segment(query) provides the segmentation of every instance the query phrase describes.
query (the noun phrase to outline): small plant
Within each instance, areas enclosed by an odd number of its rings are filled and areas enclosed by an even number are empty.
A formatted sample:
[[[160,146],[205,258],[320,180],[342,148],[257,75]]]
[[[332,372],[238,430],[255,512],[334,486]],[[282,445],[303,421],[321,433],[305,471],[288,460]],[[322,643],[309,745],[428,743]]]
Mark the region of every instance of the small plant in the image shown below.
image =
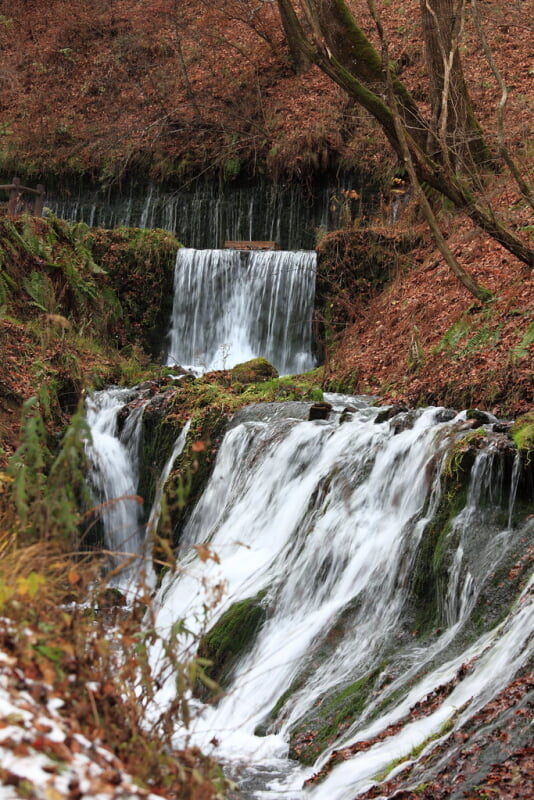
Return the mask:
[[[534,343],[534,323],[532,323],[525,332],[519,344],[512,348],[512,362],[516,363],[527,357],[529,353],[530,344]]]
[[[12,496],[18,516],[18,527],[20,543],[28,544],[38,540],[65,539],[74,543],[80,523],[83,503],[89,503],[89,493],[86,482],[86,458],[83,443],[90,435],[82,411],[74,414],[57,453],[53,454],[50,450],[44,417],[49,413],[49,398],[47,392],[42,392],[41,401],[35,396],[24,404],[22,428],[22,443],[10,460],[7,474],[11,481]]]
[[[199,682],[215,693],[217,686],[206,673],[208,662],[195,656],[196,641],[182,619],[163,632],[157,627],[148,587],[140,585],[135,599],[129,607],[121,593],[107,585],[101,574],[101,559],[93,552],[85,555],[78,550],[79,534],[88,519],[84,512],[90,502],[85,481],[86,467],[84,441],[90,436],[81,410],[75,413],[59,445],[55,448],[46,431],[50,400],[46,393],[25,403],[20,447],[10,460],[7,471],[0,475],[0,649],[8,650],[22,682],[28,678],[42,686],[43,717],[50,697],[61,697],[65,726],[73,726],[83,736],[112,750],[140,786],[166,791],[185,800],[222,798],[230,786],[217,763],[191,746],[176,751],[173,741],[177,726],[187,729],[193,716],[188,697]],[[161,685],[174,689],[164,711],[157,711],[156,695]],[[28,792],[32,797],[36,787],[29,779]]]

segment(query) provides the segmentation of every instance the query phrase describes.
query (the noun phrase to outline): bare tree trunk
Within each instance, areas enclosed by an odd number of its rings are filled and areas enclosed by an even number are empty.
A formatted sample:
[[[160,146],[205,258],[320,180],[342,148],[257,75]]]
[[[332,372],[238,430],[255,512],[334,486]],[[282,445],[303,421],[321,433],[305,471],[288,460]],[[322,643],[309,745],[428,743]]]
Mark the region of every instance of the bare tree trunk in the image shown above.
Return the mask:
[[[532,208],[534,208],[534,196],[529,186],[526,181],[522,176],[505,143],[504,122],[504,110],[508,96],[508,91],[501,74],[496,65],[483,28],[479,13],[477,0],[471,0],[472,13],[478,35],[487,61],[498,85],[501,92],[501,97],[497,109],[497,137],[499,149],[499,154],[508,167],[521,192]]]
[[[397,102],[389,69],[389,48],[386,36],[376,9],[374,0],[368,0],[368,4],[380,37],[382,48],[382,63],[387,85],[389,102],[392,110],[399,142],[403,153],[403,160],[414,192],[435,240],[437,246],[447,264],[453,273],[469,292],[479,300],[485,302],[491,298],[491,293],[486,289],[478,284],[474,278],[460,265],[450,249],[442,233],[434,213],[418,178],[401,118],[397,108]]]
[[[465,81],[459,51],[459,46],[465,20],[465,0],[420,0],[426,58],[429,72],[432,113],[432,131],[434,143],[430,142],[428,152],[432,154],[432,147],[440,159],[444,159],[449,169],[453,170],[489,159],[489,154],[483,140],[481,129],[474,116]]]
[[[178,0],[174,0],[173,9],[173,13],[174,35],[179,64],[183,83],[187,98],[190,102],[198,120],[202,116],[196,100],[194,92],[190,81],[182,45],[182,38],[180,29],[179,16],[180,11],[179,8]]]
[[[530,267],[534,266],[534,252],[528,245],[496,219],[490,208],[486,209],[474,193],[467,179],[451,168],[454,162],[453,153],[437,154],[427,151],[427,135],[430,127],[408,91],[394,74],[389,65],[383,68],[382,59],[353,18],[344,0],[304,0],[308,17],[313,23],[310,27],[311,33],[304,29],[293,7],[291,0],[277,0],[279,8],[288,16],[294,46],[300,48],[303,53],[377,120],[395,151],[404,162],[406,146],[418,180],[426,183],[453,202],[456,207],[463,210],[472,220],[510,252]],[[402,123],[403,141],[399,138],[398,125],[388,95],[388,86],[392,87],[397,113]],[[475,173],[471,178],[475,185],[479,176]]]
[[[279,8],[281,21],[283,26],[289,48],[292,63],[296,74],[300,75],[308,70],[312,62],[302,48],[298,46],[296,32],[294,28],[295,22],[295,16],[290,14],[286,5],[280,4]]]

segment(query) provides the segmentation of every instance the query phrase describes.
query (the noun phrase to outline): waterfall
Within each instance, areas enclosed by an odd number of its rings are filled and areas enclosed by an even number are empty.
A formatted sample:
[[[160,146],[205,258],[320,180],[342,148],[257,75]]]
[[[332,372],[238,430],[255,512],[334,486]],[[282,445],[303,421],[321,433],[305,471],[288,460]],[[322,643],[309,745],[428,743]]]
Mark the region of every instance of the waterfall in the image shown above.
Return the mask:
[[[164,191],[152,184],[140,195],[137,185],[130,185],[124,194],[88,193],[74,199],[59,197],[47,197],[47,205],[56,215],[74,222],[81,221],[97,226],[108,228],[122,226],[163,228],[175,234],[180,241],[192,247],[221,247],[225,241],[246,240],[277,241],[281,248],[294,249],[315,247],[317,230],[327,230],[331,215],[331,197],[337,186],[323,185],[315,187],[313,192],[300,186],[276,187],[266,181],[257,181],[249,185],[222,186],[216,181],[198,181],[193,186],[180,188],[175,191]],[[345,186],[355,184],[361,194],[361,178],[344,176],[337,179]],[[367,206],[375,201],[370,191]]]
[[[287,725],[301,714],[300,703],[312,704],[326,690],[325,680],[334,686],[351,673],[358,658],[366,665],[377,656],[381,644],[373,632],[394,626],[403,602],[399,570],[408,565],[425,522],[424,507],[429,492],[427,466],[434,457],[434,409],[422,414],[413,430],[394,436],[389,426],[372,424],[377,411],[368,406],[343,425],[315,422],[248,422],[234,428],[226,435],[210,482],[183,535],[184,545],[207,540],[220,559],[220,564],[197,562],[194,550],[183,555],[184,575],[169,582],[161,591],[160,625],[169,625],[180,615],[209,627],[228,605],[268,590],[270,616],[253,652],[242,666],[242,681],[236,676],[239,691],[231,692],[219,705],[209,724],[204,720],[207,730],[236,729],[241,750],[246,729],[250,751],[269,748],[276,754],[285,752],[283,733],[265,738],[254,737],[254,731],[324,640],[336,620],[355,602],[353,636],[345,638],[329,663],[322,663],[308,680],[305,699],[288,711]],[[199,612],[210,606],[204,586],[225,584],[225,601],[205,620]]]
[[[96,503],[101,504],[101,514],[104,530],[106,547],[112,554],[114,565],[131,562],[140,552],[142,543],[140,508],[137,496],[138,466],[138,451],[140,439],[142,407],[129,417],[120,435],[118,431],[118,414],[135,393],[131,390],[115,388],[93,393],[86,402],[86,414],[92,440],[87,449],[93,467],[89,476],[94,492]]]
[[[100,511],[106,547],[110,553],[113,568],[117,575],[115,582],[121,590],[135,591],[135,584],[141,576],[145,585],[154,586],[155,582],[149,549],[151,534],[157,527],[161,506],[163,487],[175,461],[183,449],[190,423],[186,424],[179,435],[157,481],[155,496],[146,524],[142,522],[141,504],[144,500],[137,495],[139,475],[143,412],[149,400],[141,397],[138,405],[130,411],[119,431],[119,414],[126,404],[138,397],[140,390],[111,387],[105,390],[95,392],[86,400],[86,415],[91,435],[91,442],[86,447],[91,466],[89,480],[92,487],[95,504]]]
[[[178,251],[175,270],[174,300],[168,357],[168,363],[186,366],[201,366],[208,370],[226,368],[258,356],[266,357],[282,374],[293,374],[305,371],[315,366],[312,351],[312,320],[315,286],[315,267],[316,257],[314,252],[211,250],[184,249]]]
[[[478,505],[482,494],[487,502],[494,453],[483,449],[477,455],[465,507],[455,518],[447,541],[452,549],[447,583],[440,598],[445,627],[422,648],[410,632],[410,587],[423,534],[441,501],[440,477],[450,445],[467,433],[461,416],[443,423],[435,407],[416,413],[413,427],[403,431],[388,422],[376,424],[377,409],[361,401],[348,415],[333,414],[328,421],[269,418],[269,407],[261,406],[256,419],[239,415],[223,440],[210,481],[182,533],[179,574],[167,575],[156,598],[157,627],[163,635],[181,618],[194,635],[201,636],[239,602],[255,599],[264,609],[264,621],[249,648],[234,664],[223,696],[216,705],[201,705],[187,736],[204,748],[218,740],[217,756],[253,775],[272,772],[271,787],[249,797],[303,797],[300,786],[312,770],[287,761],[289,736],[306,718],[311,731],[319,725],[316,709],[335,707],[335,698],[376,676],[365,702],[355,704],[346,725],[338,724],[313,770],[325,764],[334,749],[377,736],[377,744],[344,760],[310,795],[321,800],[351,800],[395,760],[405,761],[467,720],[523,667],[533,656],[534,607],[529,583],[503,623],[459,645],[478,597],[507,552],[534,528],[532,520],[520,531],[499,528],[495,503],[507,518],[505,498],[490,497],[489,515]],[[440,686],[458,676],[466,662],[475,664],[431,714],[402,725],[382,742],[379,734]],[[158,694],[161,708],[169,702],[175,689],[171,680]],[[199,559],[197,544],[204,543],[217,558]]]

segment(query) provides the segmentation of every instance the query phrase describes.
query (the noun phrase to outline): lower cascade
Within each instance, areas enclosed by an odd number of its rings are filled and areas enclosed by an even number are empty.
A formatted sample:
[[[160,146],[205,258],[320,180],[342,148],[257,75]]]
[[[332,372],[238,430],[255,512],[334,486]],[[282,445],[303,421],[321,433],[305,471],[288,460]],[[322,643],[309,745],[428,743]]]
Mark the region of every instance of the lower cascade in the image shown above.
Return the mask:
[[[224,438],[209,482],[180,534],[179,571],[166,575],[156,597],[156,624],[162,636],[183,618],[189,631],[185,647],[198,640],[199,654],[213,662],[211,676],[221,684],[223,694],[209,699],[207,690],[191,701],[197,710],[188,731],[176,730],[176,745],[186,738],[220,758],[239,782],[243,797],[307,797],[349,800],[406,771],[415,788],[429,780],[429,754],[443,752],[448,759],[472,719],[532,663],[534,643],[533,579],[528,574],[527,542],[534,531],[534,518],[513,525],[514,505],[523,490],[510,441],[487,424],[475,437],[466,416],[435,408],[398,414],[390,420],[363,398],[327,397],[335,406],[328,419],[311,421],[268,404],[237,413]],[[160,710],[175,696],[171,675],[156,697]],[[528,724],[517,720],[514,744],[529,743]],[[460,784],[449,796],[464,797]]]
[[[258,356],[264,357],[276,367],[280,374],[295,374],[315,367],[313,352],[312,319],[315,289],[316,253],[311,251],[283,251],[199,250],[185,248],[178,250],[175,271],[174,302],[167,360],[170,365],[199,366],[209,370],[230,367]]]
[[[529,745],[534,683],[528,674],[534,655],[532,468],[518,453],[509,434],[510,425],[475,410],[475,416],[435,407],[413,410],[376,408],[371,398],[325,395],[326,402],[263,402],[241,408],[224,424],[222,387],[233,377],[221,372],[222,383],[192,400],[196,415],[186,424],[188,388],[198,384],[194,376],[171,376],[129,390],[110,388],[87,399],[87,417],[93,440],[86,448],[93,466],[91,480],[118,589],[128,592],[132,582],[155,587],[150,550],[153,534],[161,545],[160,517],[165,516],[167,548],[176,547],[177,568],[165,573],[154,595],[147,625],[159,635],[149,654],[157,679],[148,714],[157,719],[173,709],[183,672],[175,673],[166,642],[172,642],[173,658],[186,665],[194,658],[207,670],[188,695],[188,727],[175,720],[174,745],[194,744],[221,761],[245,800],[277,798],[332,800],[395,796],[434,798],[432,783],[439,774],[451,798],[461,798],[491,766]],[[268,358],[282,374],[301,371],[313,365],[311,326],[316,261],[313,253],[181,250],[177,257],[169,365],[223,367],[258,356]],[[237,379],[229,391],[236,409],[243,387]],[[460,769],[469,752],[479,759],[470,771]],[[182,506],[174,519],[169,509],[180,495]],[[139,506],[142,486],[152,508]],[[209,469],[200,468],[199,454],[209,455]],[[201,426],[212,416],[218,434]]]

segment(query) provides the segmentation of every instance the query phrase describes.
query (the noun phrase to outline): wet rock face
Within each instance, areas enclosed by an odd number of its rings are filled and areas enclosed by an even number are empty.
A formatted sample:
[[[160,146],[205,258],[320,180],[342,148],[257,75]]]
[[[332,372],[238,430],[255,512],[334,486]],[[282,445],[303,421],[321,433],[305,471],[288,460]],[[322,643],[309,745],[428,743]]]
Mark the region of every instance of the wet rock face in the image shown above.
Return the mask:
[[[495,421],[495,417],[487,412],[481,410],[477,408],[468,409],[466,413],[466,419],[475,421],[480,425],[490,424]]]
[[[457,413],[454,409],[444,408],[437,411],[435,418],[436,423],[441,423],[445,422],[450,421],[456,417]]]
[[[228,425],[228,430],[236,426],[245,422],[263,421],[273,419],[291,419],[304,420],[308,419],[310,403],[299,401],[287,401],[283,402],[263,403],[256,403],[243,407],[236,412]]]
[[[308,418],[310,421],[315,420],[324,420],[328,418],[330,413],[332,410],[332,406],[329,402],[325,401],[321,401],[313,404],[309,410]]]
[[[223,690],[228,684],[228,677],[233,666],[241,655],[249,649],[259,629],[266,619],[266,609],[262,601],[266,593],[262,591],[253,597],[234,603],[218,621],[203,637],[200,643],[198,653],[200,657],[208,659],[212,664],[205,669],[211,679],[216,681]],[[197,694],[206,699],[210,696],[206,686],[197,686]]]
[[[380,424],[390,420],[402,413],[405,413],[409,411],[408,407],[404,405],[396,405],[386,408],[379,412],[375,419],[375,424]]]
[[[396,417],[391,420],[391,426],[395,434],[397,434],[412,428],[417,418],[417,413],[414,409],[397,415]]]

